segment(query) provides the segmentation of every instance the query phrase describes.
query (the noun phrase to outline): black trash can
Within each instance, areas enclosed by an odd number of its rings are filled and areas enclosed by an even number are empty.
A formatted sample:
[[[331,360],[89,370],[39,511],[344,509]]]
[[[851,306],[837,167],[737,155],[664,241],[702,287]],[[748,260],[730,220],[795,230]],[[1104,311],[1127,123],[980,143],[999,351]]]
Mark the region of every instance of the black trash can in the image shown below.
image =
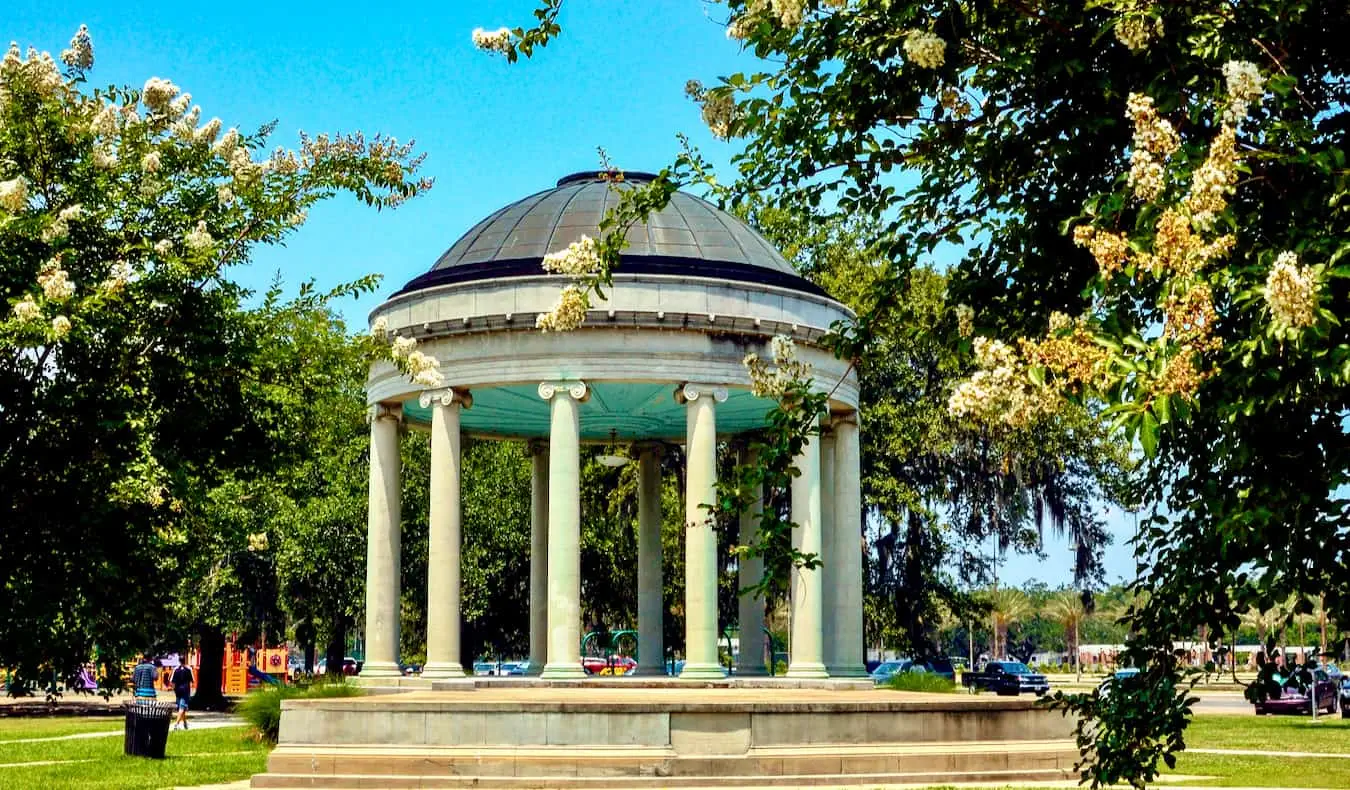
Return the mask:
[[[129,702],[126,709],[124,740],[124,754],[132,756],[141,756],[159,759],[164,758],[173,710],[173,706],[148,699]]]

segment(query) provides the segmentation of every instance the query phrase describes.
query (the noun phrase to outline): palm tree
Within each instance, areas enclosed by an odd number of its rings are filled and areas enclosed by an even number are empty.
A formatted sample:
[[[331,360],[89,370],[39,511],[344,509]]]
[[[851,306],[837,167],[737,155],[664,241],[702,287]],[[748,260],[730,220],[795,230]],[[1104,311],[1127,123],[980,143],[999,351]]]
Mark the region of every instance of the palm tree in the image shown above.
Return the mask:
[[[995,645],[995,658],[1005,658],[1007,628],[1014,623],[1021,622],[1031,611],[1031,604],[1025,593],[1015,588],[1003,588],[994,590],[987,595],[990,603]]]
[[[1081,657],[1079,653],[1079,627],[1087,616],[1081,595],[1073,590],[1062,590],[1052,595],[1047,602],[1045,609],[1046,616],[1063,625],[1066,630],[1066,637],[1071,632],[1070,648],[1075,669],[1076,680],[1081,680]]]
[[[1243,624],[1254,629],[1257,633],[1257,639],[1263,651],[1267,648],[1267,637],[1271,630],[1280,625],[1284,619],[1284,614],[1278,606],[1267,610],[1262,610],[1252,607],[1241,618]]]

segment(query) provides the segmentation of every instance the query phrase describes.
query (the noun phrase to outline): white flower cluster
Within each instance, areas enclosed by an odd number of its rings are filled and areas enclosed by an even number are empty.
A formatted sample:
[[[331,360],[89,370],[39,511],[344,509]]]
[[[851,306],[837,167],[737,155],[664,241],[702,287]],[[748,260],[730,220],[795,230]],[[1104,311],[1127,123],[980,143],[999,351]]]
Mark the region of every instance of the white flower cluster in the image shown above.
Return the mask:
[[[387,336],[388,326],[388,321],[386,316],[380,316],[375,319],[370,328],[370,335],[375,338],[379,339],[383,339]]]
[[[70,47],[61,53],[61,60],[69,67],[82,71],[90,69],[93,64],[93,50],[92,43],[87,26],[82,24],[77,32],[70,41]]]
[[[155,174],[161,169],[161,154],[157,151],[150,151],[141,158],[141,169],[148,174]]]
[[[36,302],[31,294],[26,294],[21,301],[15,303],[13,307],[13,316],[15,320],[21,323],[27,323],[40,319],[42,315],[41,308]]]
[[[738,109],[733,99],[729,94],[705,92],[700,100],[702,107],[702,119],[715,137],[721,140],[728,140],[731,135],[731,125],[738,116]]]
[[[436,388],[444,385],[444,378],[439,369],[440,364],[437,359],[416,349],[417,341],[411,337],[401,336],[395,338],[392,344],[391,351],[395,360],[401,361],[406,372],[411,376],[414,383],[430,388]]]
[[[1197,226],[1203,229],[1211,228],[1217,216],[1227,208],[1227,197],[1235,188],[1237,180],[1235,131],[1232,125],[1224,125],[1212,143],[1206,161],[1192,173],[1191,187],[1184,203],[1192,215],[1192,219]]]
[[[24,177],[20,176],[13,179],[0,182],[0,207],[12,213],[18,213],[23,211],[27,208],[28,194],[28,185]]]
[[[148,109],[157,114],[168,115],[175,109],[174,104],[175,97],[179,95],[180,89],[170,81],[156,77],[151,77],[144,85],[141,96],[142,101]]]
[[[214,243],[214,239],[208,231],[206,220],[199,220],[195,228],[184,236],[184,242],[188,249],[199,252],[209,250]]]
[[[105,145],[95,145],[92,150],[91,155],[91,160],[95,166],[105,170],[110,169],[116,165],[117,161],[117,157],[110,147]]]
[[[226,184],[222,184],[217,187],[217,202],[221,207],[225,207],[231,204],[235,197],[233,191],[230,186]]]
[[[118,260],[111,267],[108,278],[104,280],[102,286],[105,291],[112,293],[120,291],[135,276],[131,264],[122,260]]]
[[[561,332],[575,330],[585,321],[588,305],[588,301],[584,291],[576,285],[567,285],[561,290],[558,301],[549,312],[539,314],[536,318],[536,327],[545,332]]]
[[[1245,118],[1252,106],[1259,104],[1264,93],[1265,81],[1255,64],[1247,61],[1229,61],[1223,65],[1222,70],[1225,79],[1229,103],[1223,115],[1224,123],[1235,125]]]
[[[51,323],[51,327],[53,335],[56,339],[60,339],[66,336],[70,331],[72,327],[70,320],[65,316],[59,315],[54,317]]]
[[[934,69],[941,67],[945,61],[945,53],[946,43],[942,38],[930,32],[924,31],[912,31],[906,38],[903,45],[906,56],[910,61],[923,68]]]
[[[974,333],[974,310],[969,305],[963,304],[959,304],[953,309],[957,320],[958,333],[962,338],[971,337]]]
[[[734,17],[729,20],[727,24],[726,33],[727,38],[737,40],[744,40],[754,31],[758,24],[758,19],[748,14],[743,14]]]
[[[1299,265],[1296,253],[1286,251],[1279,255],[1269,271],[1264,290],[1264,297],[1277,327],[1284,330],[1297,330],[1309,327],[1316,323],[1316,312],[1320,297],[1320,280],[1314,267]]]
[[[54,259],[45,263],[39,273],[38,282],[41,287],[46,298],[53,301],[64,301],[73,296],[75,287],[67,272],[61,268],[59,262]]]
[[[564,249],[544,256],[542,264],[545,270],[550,272],[578,276],[585,276],[595,274],[600,268],[599,248],[597,241],[586,235],[582,235],[579,239],[571,243]]]
[[[7,83],[15,84],[21,81],[33,90],[45,95],[51,95],[66,86],[56,62],[48,52],[39,53],[30,47],[25,58],[21,56],[17,43],[12,42],[8,51],[0,64],[0,74]],[[0,88],[0,100],[4,99],[5,91]]]
[[[476,28],[472,33],[472,39],[475,46],[482,50],[504,54],[508,52],[511,48],[512,33],[507,27],[502,27],[494,31],[487,31],[482,28]]]
[[[771,7],[774,14],[784,28],[795,29],[801,25],[805,10],[805,0],[771,0]]]
[[[247,535],[247,550],[252,553],[263,552],[269,548],[269,542],[268,535],[264,532],[260,533],[255,533]]]
[[[1034,385],[1030,382],[1023,365],[1012,348],[1001,341],[980,337],[974,341],[975,358],[979,369],[968,379],[959,383],[949,397],[948,410],[951,415],[960,418],[970,418],[983,423],[1001,423],[1014,427],[1024,427],[1053,408],[1053,395],[1045,388]]]
[[[239,144],[240,138],[239,132],[235,128],[231,128],[213,145],[212,150],[216,155],[227,160],[231,158]]]
[[[90,125],[91,132],[99,137],[110,138],[115,137],[117,133],[120,113],[115,106],[107,104],[92,118]]]
[[[154,251],[161,257],[166,257],[172,253],[174,249],[172,241],[168,239],[161,239],[154,244],[153,247]]]
[[[777,335],[770,340],[770,353],[773,361],[772,367],[752,351],[744,357],[743,362],[750,377],[752,394],[759,397],[782,399],[792,384],[805,382],[810,377],[811,369],[810,365],[797,359],[795,342],[789,336]]]
[[[1137,196],[1144,201],[1154,201],[1161,193],[1164,187],[1164,162],[1180,147],[1180,138],[1168,120],[1158,117],[1152,98],[1144,94],[1132,93],[1128,96],[1126,117],[1133,121],[1134,129],[1131,156],[1131,169],[1127,180]]]
[[[1147,48],[1151,41],[1162,36],[1163,30],[1163,24],[1161,19],[1152,19],[1142,14],[1131,14],[1121,18],[1117,23],[1114,30],[1116,38],[1132,52],[1139,52]]]

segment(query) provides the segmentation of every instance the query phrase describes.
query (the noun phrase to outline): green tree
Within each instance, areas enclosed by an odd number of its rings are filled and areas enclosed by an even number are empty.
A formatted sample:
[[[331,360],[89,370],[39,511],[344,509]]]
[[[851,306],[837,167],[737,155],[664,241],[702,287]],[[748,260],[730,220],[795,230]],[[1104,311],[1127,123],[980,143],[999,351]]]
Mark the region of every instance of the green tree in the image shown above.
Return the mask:
[[[1047,617],[1064,626],[1067,636],[1072,636],[1068,641],[1068,647],[1073,659],[1076,678],[1081,680],[1080,628],[1089,615],[1084,605],[1084,595],[1072,590],[1061,590],[1054,594],[1046,603],[1044,612]]]
[[[88,89],[94,48],[83,28],[60,58],[13,48],[0,61],[0,338],[0,493],[6,525],[22,525],[22,532],[5,532],[0,570],[10,614],[0,626],[0,661],[31,677],[44,665],[68,671],[85,661],[96,643],[112,667],[128,650],[148,647],[179,605],[174,579],[185,554],[196,550],[191,533],[228,486],[269,465],[285,415],[271,409],[264,392],[285,372],[266,366],[266,328],[229,275],[258,246],[281,242],[303,222],[306,209],[341,191],[378,207],[393,207],[430,185],[413,177],[420,163],[409,147],[384,138],[302,136],[298,150],[262,154],[270,128],[247,137],[202,114],[175,85],[155,77],[142,88]]]
[[[984,595],[989,607],[991,623],[994,635],[993,658],[1003,658],[1007,656],[1008,631],[1011,626],[1022,621],[1034,612],[1027,594],[1017,588],[1005,587],[986,591]]]

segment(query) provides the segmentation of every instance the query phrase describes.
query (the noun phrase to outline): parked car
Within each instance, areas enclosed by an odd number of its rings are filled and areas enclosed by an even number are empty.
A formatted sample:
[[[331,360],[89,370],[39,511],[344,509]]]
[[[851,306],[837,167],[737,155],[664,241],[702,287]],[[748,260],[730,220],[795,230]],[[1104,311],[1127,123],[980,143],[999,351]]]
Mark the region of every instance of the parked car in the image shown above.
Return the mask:
[[[876,667],[870,674],[875,684],[881,685],[889,681],[893,675],[906,672],[921,673],[932,673],[952,681],[955,679],[955,671],[950,660],[942,658],[920,660],[900,659],[883,662]]]
[[[911,660],[905,659],[881,662],[870,674],[870,676],[876,685],[882,685],[886,683],[895,675],[902,672],[907,671],[912,664]]]
[[[981,672],[962,672],[961,683],[967,687],[992,691],[1001,695],[1017,695],[1023,692],[1032,692],[1039,696],[1049,692],[1049,683],[1045,676],[1034,672],[1020,661],[1002,660],[987,662]]]
[[[1319,668],[1312,671],[1313,681],[1309,682],[1306,677],[1300,678],[1297,673],[1289,678],[1284,680],[1279,690],[1279,695],[1254,703],[1256,715],[1277,714],[1312,714],[1315,690],[1315,704],[1319,712],[1333,713],[1337,711],[1343,689],[1325,670]]]
[[[517,661],[515,662],[503,662],[499,668],[499,674],[509,676],[522,676],[527,674],[529,666],[529,661]]]
[[[1131,678],[1137,676],[1141,671],[1137,668],[1123,668],[1115,672],[1102,681],[1099,685],[1099,695],[1104,698],[1109,696],[1110,690],[1113,685],[1118,685]],[[1112,679],[1115,679],[1115,684],[1111,683]]]

